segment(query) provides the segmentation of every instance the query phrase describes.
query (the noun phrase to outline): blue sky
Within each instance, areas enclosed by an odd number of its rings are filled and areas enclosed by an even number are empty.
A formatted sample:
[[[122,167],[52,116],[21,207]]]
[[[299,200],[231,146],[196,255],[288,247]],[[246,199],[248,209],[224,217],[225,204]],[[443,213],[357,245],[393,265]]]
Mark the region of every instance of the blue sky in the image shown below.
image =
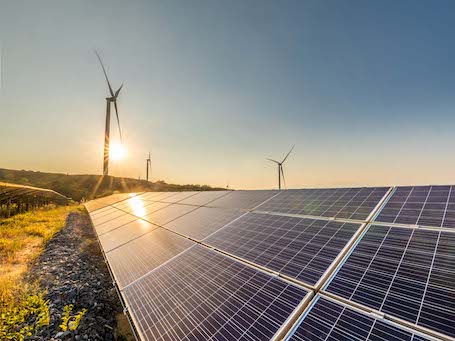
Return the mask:
[[[72,173],[101,173],[106,86],[93,50],[98,49],[103,58],[113,85],[125,84],[119,103],[121,122],[125,132],[128,158],[112,165],[112,175],[145,176],[145,160],[148,150],[152,152],[153,178],[178,183],[202,183],[239,188],[270,188],[276,186],[276,169],[265,158],[282,158],[292,145],[296,146],[285,167],[287,187],[398,184],[455,183],[454,139],[455,77],[455,2],[449,1],[301,1],[3,1],[0,16],[0,39],[3,51],[0,103],[0,167]]]

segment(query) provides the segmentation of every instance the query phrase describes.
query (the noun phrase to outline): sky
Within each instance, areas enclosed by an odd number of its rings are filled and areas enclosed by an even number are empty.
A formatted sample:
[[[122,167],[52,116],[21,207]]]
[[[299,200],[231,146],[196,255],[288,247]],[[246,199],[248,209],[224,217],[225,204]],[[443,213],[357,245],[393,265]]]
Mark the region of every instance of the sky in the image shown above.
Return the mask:
[[[77,174],[101,174],[107,87],[94,51],[98,50],[105,64],[113,87],[124,85],[118,101],[120,118],[128,155],[125,159],[111,162],[110,175],[145,178],[146,154],[152,153],[152,180],[163,180],[170,183],[188,183],[245,189],[275,188],[277,184],[276,166],[265,158],[281,159],[295,143],[295,148],[284,165],[287,188],[427,184],[455,184],[455,1],[344,1],[328,0],[265,1],[217,0],[167,1],[40,1],[0,0],[0,41],[2,53],[0,100],[0,168],[22,169]],[[113,142],[119,141],[114,121],[111,129]]]

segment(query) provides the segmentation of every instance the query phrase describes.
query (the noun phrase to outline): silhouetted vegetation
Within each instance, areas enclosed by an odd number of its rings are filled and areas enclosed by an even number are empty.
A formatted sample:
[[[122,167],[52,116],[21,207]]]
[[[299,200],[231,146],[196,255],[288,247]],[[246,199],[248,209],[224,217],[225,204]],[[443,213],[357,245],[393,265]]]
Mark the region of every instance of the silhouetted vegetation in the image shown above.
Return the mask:
[[[150,182],[143,180],[108,176],[103,178],[101,175],[71,175],[55,173],[50,173],[20,170],[16,170],[0,169],[0,181],[18,184],[45,188],[54,190],[76,201],[89,200],[99,197],[113,194],[115,192],[130,192],[153,191],[197,191],[224,190],[221,188],[214,188],[204,185],[184,185],[168,184],[164,181]]]

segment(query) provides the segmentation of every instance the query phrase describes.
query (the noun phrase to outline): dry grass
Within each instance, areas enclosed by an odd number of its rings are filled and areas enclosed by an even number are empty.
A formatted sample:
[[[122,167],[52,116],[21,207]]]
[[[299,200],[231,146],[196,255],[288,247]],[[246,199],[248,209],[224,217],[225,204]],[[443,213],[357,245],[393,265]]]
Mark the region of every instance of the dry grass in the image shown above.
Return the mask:
[[[43,294],[36,285],[25,283],[23,279],[28,267],[41,253],[46,243],[59,231],[64,227],[67,216],[70,212],[83,209],[82,207],[69,206],[39,210],[18,215],[8,219],[0,219],[0,304],[2,311],[0,318],[0,339],[7,338],[20,340],[24,335],[33,332],[33,328],[37,328],[48,320],[48,307]],[[32,326],[26,324],[31,317],[34,322]]]

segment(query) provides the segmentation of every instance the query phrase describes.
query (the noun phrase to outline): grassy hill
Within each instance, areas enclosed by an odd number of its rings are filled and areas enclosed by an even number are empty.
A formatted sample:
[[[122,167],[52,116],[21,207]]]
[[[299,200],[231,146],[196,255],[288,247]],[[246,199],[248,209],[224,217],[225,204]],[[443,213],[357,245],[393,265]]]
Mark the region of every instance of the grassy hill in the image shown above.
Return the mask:
[[[71,198],[76,201],[80,201],[83,199],[89,200],[98,197],[109,195],[116,191],[121,192],[162,191],[195,191],[218,190],[224,190],[221,188],[213,188],[209,186],[201,185],[182,185],[168,184],[163,181],[149,182],[142,180],[109,176],[103,178],[99,175],[71,175],[55,173],[48,173],[36,171],[14,170],[0,169],[0,181],[51,189]]]

